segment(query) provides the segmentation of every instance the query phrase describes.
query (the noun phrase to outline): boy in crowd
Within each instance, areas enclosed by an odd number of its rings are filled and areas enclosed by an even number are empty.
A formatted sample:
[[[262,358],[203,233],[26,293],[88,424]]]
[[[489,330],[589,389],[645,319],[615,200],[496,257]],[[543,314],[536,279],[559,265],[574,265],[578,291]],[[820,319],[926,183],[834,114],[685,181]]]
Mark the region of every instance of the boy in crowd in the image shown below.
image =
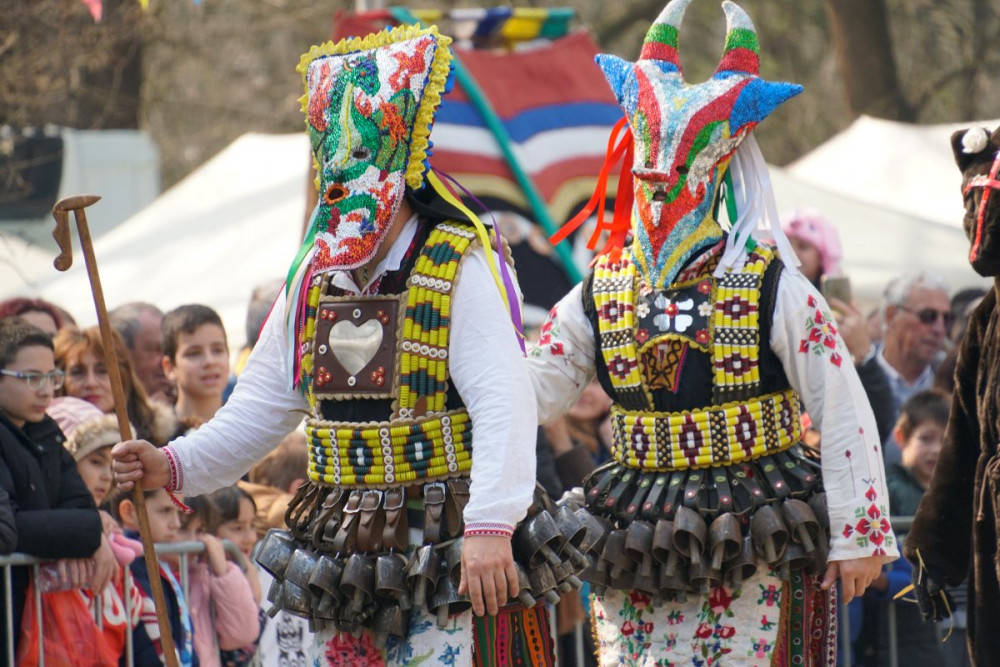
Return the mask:
[[[229,351],[225,330],[218,314],[209,307],[197,304],[178,307],[164,316],[161,326],[164,353],[163,364],[165,375],[177,388],[176,414],[186,429],[196,428],[213,417],[216,411],[222,406],[229,375]]]
[[[182,589],[167,563],[160,561],[159,568],[167,614],[179,664],[183,667],[197,667],[199,663],[194,647],[192,621],[187,602]],[[142,621],[133,631],[134,664],[139,667],[163,665],[162,647],[152,597],[150,577],[144,558],[137,558],[130,565],[134,580],[140,587],[143,597],[142,605],[143,609]],[[164,488],[144,492],[151,536],[155,544],[177,542],[181,526],[180,511]],[[139,528],[137,510],[131,498],[131,493],[116,491],[108,501],[112,515],[120,522],[128,537],[138,539]]]
[[[0,322],[0,487],[9,495],[16,529],[14,550],[45,559],[59,559],[60,569],[74,587],[102,590],[112,575],[114,558],[107,540],[103,537],[101,520],[89,491],[77,471],[75,459],[63,447],[64,436],[56,423],[45,411],[63,380],[63,374],[55,368],[52,340],[44,331],[18,318],[2,318]],[[13,628],[19,628],[29,575],[27,567],[13,569]],[[9,543],[6,532],[0,528],[0,543]],[[6,651],[6,640],[4,636],[0,641],[0,650]],[[6,614],[5,606],[0,613],[0,622]]]

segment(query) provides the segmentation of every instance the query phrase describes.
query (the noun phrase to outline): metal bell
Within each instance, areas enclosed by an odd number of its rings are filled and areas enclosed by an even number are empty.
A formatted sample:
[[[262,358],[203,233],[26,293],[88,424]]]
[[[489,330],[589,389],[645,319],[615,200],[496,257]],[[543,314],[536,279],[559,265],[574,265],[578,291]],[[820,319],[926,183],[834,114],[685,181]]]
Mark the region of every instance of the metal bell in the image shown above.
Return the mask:
[[[293,555],[285,571],[285,580],[290,582],[300,587],[308,590],[309,581],[316,567],[319,560],[319,555],[315,552],[304,549],[297,549]]]
[[[400,608],[398,604],[391,604],[379,608],[374,617],[373,626],[373,633],[376,639],[376,644],[383,648],[388,637],[395,637],[401,639],[406,638],[409,622],[409,612]]]
[[[664,575],[669,578],[676,575],[681,558],[674,546],[674,522],[661,519],[655,524],[652,546],[652,556],[661,563]]]
[[[428,609],[437,616],[437,624],[441,629],[447,626],[449,616],[464,612],[472,607],[471,598],[467,595],[459,595],[457,586],[453,582],[451,576],[446,572],[442,571],[436,587],[428,602]]]
[[[652,578],[654,561],[652,551],[654,529],[652,525],[644,521],[635,521],[627,528],[625,544],[625,555],[631,560],[638,564],[638,575],[644,578]]]
[[[531,584],[530,579],[527,573],[519,563],[515,562],[515,567],[518,577],[518,586],[519,592],[517,598],[521,604],[528,608],[533,607],[538,603],[531,594]]]
[[[560,597],[556,590],[556,581],[549,566],[543,563],[539,566],[529,570],[529,579],[531,583],[531,590],[532,596],[536,598],[543,597],[552,604],[558,604]]]
[[[277,580],[282,580],[286,569],[296,549],[295,541],[290,532],[271,528],[266,534],[261,542],[256,558],[257,562],[270,574]]]
[[[564,554],[571,559],[578,570],[588,567],[589,563],[581,547],[587,536],[587,528],[571,508],[569,503],[560,502],[555,511],[554,519],[558,528],[564,539]]]
[[[379,555],[375,564],[375,595],[396,601],[401,611],[409,611],[412,605],[406,583],[405,569],[407,564],[405,555],[395,553]]]
[[[438,572],[439,555],[433,545],[424,545],[416,549],[407,567],[406,578],[408,587],[413,591],[412,604],[418,608],[424,605],[428,594],[433,592],[437,582]]]
[[[334,606],[339,604],[344,599],[340,587],[340,583],[343,573],[343,564],[341,560],[328,555],[323,555],[319,559],[308,581],[308,589],[320,600],[319,607],[325,609],[326,605]]]
[[[725,567],[724,574],[727,586],[734,589],[738,589],[742,587],[743,582],[753,576],[757,570],[757,556],[754,550],[752,536],[748,534],[743,537],[741,548],[737,557],[727,563]]]
[[[560,561],[557,551],[561,549],[565,541],[551,515],[547,512],[541,511],[531,518],[519,528],[515,539],[515,549],[520,557],[519,560],[527,560],[532,568],[547,562],[551,565],[558,565]]]
[[[281,598],[282,602],[282,608],[292,614],[304,618],[309,618],[311,614],[314,597],[306,589],[287,581],[282,582]]]
[[[366,605],[370,603],[374,596],[374,579],[375,575],[374,560],[369,556],[359,553],[354,553],[345,565],[340,584],[341,592],[349,602],[346,606],[349,611],[355,614],[360,614]]]

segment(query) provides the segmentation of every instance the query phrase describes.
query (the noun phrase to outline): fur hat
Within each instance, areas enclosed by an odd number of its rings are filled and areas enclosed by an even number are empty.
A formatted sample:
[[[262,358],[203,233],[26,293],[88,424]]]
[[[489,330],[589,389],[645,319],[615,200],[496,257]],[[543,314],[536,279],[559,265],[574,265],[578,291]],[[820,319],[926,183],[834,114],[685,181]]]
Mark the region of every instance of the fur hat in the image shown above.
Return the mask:
[[[56,421],[66,437],[64,445],[77,462],[98,449],[116,444],[121,441],[117,419],[114,413],[106,414],[89,402],[75,397],[61,397],[54,399],[45,412]]]
[[[797,238],[814,246],[820,254],[823,274],[833,276],[840,275],[840,262],[842,258],[842,250],[837,230],[833,223],[817,211],[813,209],[804,207],[795,209],[782,217],[781,226],[787,237],[792,238]]]

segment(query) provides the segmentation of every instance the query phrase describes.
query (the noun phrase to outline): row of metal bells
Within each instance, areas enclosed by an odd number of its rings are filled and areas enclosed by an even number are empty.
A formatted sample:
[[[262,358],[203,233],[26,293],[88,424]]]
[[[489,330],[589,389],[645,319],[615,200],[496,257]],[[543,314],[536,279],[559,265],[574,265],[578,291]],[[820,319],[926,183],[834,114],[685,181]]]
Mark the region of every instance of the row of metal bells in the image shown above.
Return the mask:
[[[425,608],[444,627],[449,616],[471,609],[470,596],[458,594],[461,572],[462,537],[435,545],[421,545],[407,555],[397,552],[338,555],[321,552],[298,540],[289,531],[272,529],[264,536],[256,560],[275,578],[268,595],[275,613],[279,608],[309,620],[315,630],[332,624],[342,631],[355,632],[369,628],[382,643],[389,636],[404,637],[412,608]],[[554,507],[545,495],[537,496],[527,518],[515,531],[513,543],[519,582],[518,602],[530,608],[542,599],[557,603],[560,595],[582,587],[579,574],[596,562],[608,526],[568,500]]]
[[[763,565],[773,568],[783,579],[788,580],[792,572],[803,569],[810,573],[822,572],[825,568],[828,551],[828,532],[825,494],[819,492],[806,501],[791,499],[757,508],[751,517],[724,513],[707,522],[696,510],[683,506],[678,508],[673,520],[662,519],[654,523],[638,521],[608,531],[594,566],[585,572],[584,578],[592,584],[596,593],[601,594],[608,588],[641,591],[653,597],[684,600],[688,593],[706,594],[714,587],[724,585],[737,589]]]

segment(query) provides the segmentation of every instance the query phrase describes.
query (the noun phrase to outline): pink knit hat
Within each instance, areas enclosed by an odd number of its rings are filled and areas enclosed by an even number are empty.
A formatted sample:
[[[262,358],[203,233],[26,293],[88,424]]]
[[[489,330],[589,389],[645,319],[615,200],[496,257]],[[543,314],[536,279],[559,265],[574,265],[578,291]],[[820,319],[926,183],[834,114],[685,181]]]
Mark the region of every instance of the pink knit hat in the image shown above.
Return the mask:
[[[783,216],[781,220],[781,226],[787,237],[800,239],[816,247],[821,257],[823,274],[833,276],[840,275],[840,262],[842,258],[842,249],[836,227],[826,218],[813,208],[797,208]]]
[[[46,413],[56,421],[66,437],[65,448],[79,461],[96,450],[117,444],[121,440],[116,415],[112,413],[105,414],[90,402],[74,397],[59,397],[54,399],[47,409]]]

